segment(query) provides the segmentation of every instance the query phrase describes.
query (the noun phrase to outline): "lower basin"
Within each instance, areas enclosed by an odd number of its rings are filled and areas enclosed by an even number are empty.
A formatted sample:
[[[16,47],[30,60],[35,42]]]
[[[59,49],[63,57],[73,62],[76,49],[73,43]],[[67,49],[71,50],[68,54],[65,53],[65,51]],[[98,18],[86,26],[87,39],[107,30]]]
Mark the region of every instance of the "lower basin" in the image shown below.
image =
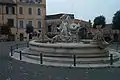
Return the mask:
[[[91,43],[87,44],[82,43],[84,42],[78,43],[41,43],[37,42],[34,40],[32,41],[30,41],[29,45],[30,45],[29,49],[35,51],[41,52],[45,54],[48,53],[46,54],[50,53],[59,54],[67,55],[65,54],[73,55],[74,54],[84,56],[90,56],[88,55],[92,56],[90,55],[97,56],[105,56],[109,55],[108,50],[107,50],[103,48],[104,49],[98,48],[100,47],[96,44],[89,44]]]

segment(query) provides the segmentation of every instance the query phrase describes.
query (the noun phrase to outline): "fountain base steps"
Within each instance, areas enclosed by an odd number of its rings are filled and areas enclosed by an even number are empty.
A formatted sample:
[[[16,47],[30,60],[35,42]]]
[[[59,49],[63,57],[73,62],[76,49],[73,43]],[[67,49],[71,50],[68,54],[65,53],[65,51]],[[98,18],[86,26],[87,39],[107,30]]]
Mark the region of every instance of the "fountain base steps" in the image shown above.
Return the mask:
[[[34,50],[32,50],[28,48],[29,49],[25,49],[21,51],[24,53],[27,53],[33,55],[39,56],[41,52],[42,53],[43,53],[44,56],[49,57],[64,57],[69,58],[73,57],[74,54],[64,53],[46,53]],[[108,52],[103,52],[105,53],[87,53],[75,54],[77,58],[95,58],[98,57],[96,58],[105,57],[109,55]]]
[[[105,58],[77,58],[76,60],[76,64],[105,64],[110,63],[110,59],[107,57],[103,57]],[[65,63],[69,64],[74,62],[74,59],[72,58],[65,58],[61,57],[63,58],[53,57],[43,57],[43,61],[46,62],[60,63]],[[26,57],[25,55],[25,57],[36,60],[40,61],[40,57],[38,56],[27,55]],[[119,57],[114,57],[113,62],[120,60],[119,59]]]
[[[104,55],[105,56],[98,56],[98,53],[97,56],[94,54],[90,55],[92,54],[85,56],[87,55],[76,55],[76,64],[105,64],[110,63],[110,58]],[[60,63],[66,64],[70,64],[74,62],[74,60],[73,55],[67,55],[69,54],[65,55],[61,54],[48,53],[44,53],[43,56],[43,62],[47,62],[58,63],[62,64]],[[30,59],[40,61],[40,53],[35,51],[32,51],[28,49],[19,49],[14,51],[17,52],[22,51],[24,57],[26,57]],[[114,63],[115,62],[119,60],[119,56],[116,55],[118,54],[114,54],[113,59]]]
[[[43,66],[44,66],[48,67],[46,66],[51,67],[56,67],[54,68],[58,67],[62,67],[63,69],[63,67],[70,68],[75,68],[73,67],[78,68],[106,68],[110,67],[117,68],[115,67],[119,68],[120,66],[120,61],[118,61],[114,63],[113,64],[113,65],[108,64],[110,63],[106,64],[76,64],[76,65],[75,67],[73,63],[68,64],[70,63],[57,63],[53,62],[55,63],[51,62],[45,62],[42,64],[40,64],[40,61],[28,58],[22,55],[22,60],[19,59],[20,54],[19,56],[19,54],[15,52],[13,56],[9,56],[12,58],[18,61],[21,61],[29,63],[36,64]],[[10,52],[10,54],[11,54],[11,53]]]

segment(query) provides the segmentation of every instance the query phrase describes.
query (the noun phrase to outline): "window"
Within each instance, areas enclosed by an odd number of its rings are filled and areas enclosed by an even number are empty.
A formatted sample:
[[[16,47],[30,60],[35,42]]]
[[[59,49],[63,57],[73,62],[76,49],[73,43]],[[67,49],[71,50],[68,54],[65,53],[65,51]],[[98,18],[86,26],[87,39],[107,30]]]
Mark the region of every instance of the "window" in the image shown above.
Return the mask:
[[[31,15],[32,13],[32,8],[28,8],[28,14]]]
[[[42,0],[20,0],[20,2],[30,3],[34,3],[37,4],[42,2]]]
[[[49,25],[48,28],[48,32],[51,32],[51,26],[53,25]]]
[[[8,19],[8,24],[10,27],[14,27],[14,19]]]
[[[14,7],[7,6],[6,9],[6,14],[15,14],[15,10]]]
[[[32,25],[32,21],[28,21],[28,24],[31,25]]]
[[[23,8],[21,7],[19,7],[19,14],[23,14]]]
[[[41,21],[38,21],[38,29],[41,29]]]
[[[19,22],[19,26],[20,28],[24,28],[24,24],[23,20],[20,20]]]
[[[38,15],[41,15],[41,11],[39,7],[37,11]]]
[[[38,3],[42,2],[42,0],[36,0],[37,4]]]

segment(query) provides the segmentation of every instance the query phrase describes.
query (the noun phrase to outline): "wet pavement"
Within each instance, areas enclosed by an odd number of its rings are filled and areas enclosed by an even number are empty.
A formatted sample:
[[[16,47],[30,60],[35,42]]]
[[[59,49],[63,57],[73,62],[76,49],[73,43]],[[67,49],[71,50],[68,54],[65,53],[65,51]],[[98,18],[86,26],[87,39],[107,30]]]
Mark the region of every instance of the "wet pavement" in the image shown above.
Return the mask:
[[[6,43],[0,43],[0,80],[120,80],[120,68],[100,68],[94,69],[88,68],[84,69],[80,68],[82,69],[74,68],[57,68],[41,66],[36,64],[32,64],[18,61],[15,60],[10,58],[9,55],[9,46],[15,42],[8,42]],[[111,47],[115,48],[115,46],[113,46]]]

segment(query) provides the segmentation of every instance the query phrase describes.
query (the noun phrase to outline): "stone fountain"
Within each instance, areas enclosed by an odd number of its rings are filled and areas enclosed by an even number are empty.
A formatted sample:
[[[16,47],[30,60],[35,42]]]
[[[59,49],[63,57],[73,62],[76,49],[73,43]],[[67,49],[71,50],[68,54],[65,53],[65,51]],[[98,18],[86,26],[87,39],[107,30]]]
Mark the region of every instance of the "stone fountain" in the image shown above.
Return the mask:
[[[50,40],[51,41],[47,41],[41,42],[43,41],[34,40],[29,42],[29,48],[23,49],[22,52],[25,53],[32,53],[36,55],[34,56],[38,56],[38,57],[34,57],[30,55],[26,55],[26,57],[33,59],[39,60],[39,55],[40,53],[44,53],[42,54],[48,56],[43,58],[45,62],[50,62],[50,64],[55,63],[72,64],[73,62],[73,55],[75,55],[77,59],[76,63],[79,64],[94,64],[105,63],[103,64],[109,63],[110,60],[109,57],[110,54],[114,54],[114,61],[116,61],[120,58],[113,52],[111,52],[107,49],[108,43],[104,40],[100,24],[97,28],[96,33],[92,40],[81,40],[79,41],[78,37],[78,33],[81,28],[82,28],[78,22],[78,24],[71,22],[70,16],[64,15],[60,18],[62,23],[61,24],[58,28],[60,31],[61,32]]]

